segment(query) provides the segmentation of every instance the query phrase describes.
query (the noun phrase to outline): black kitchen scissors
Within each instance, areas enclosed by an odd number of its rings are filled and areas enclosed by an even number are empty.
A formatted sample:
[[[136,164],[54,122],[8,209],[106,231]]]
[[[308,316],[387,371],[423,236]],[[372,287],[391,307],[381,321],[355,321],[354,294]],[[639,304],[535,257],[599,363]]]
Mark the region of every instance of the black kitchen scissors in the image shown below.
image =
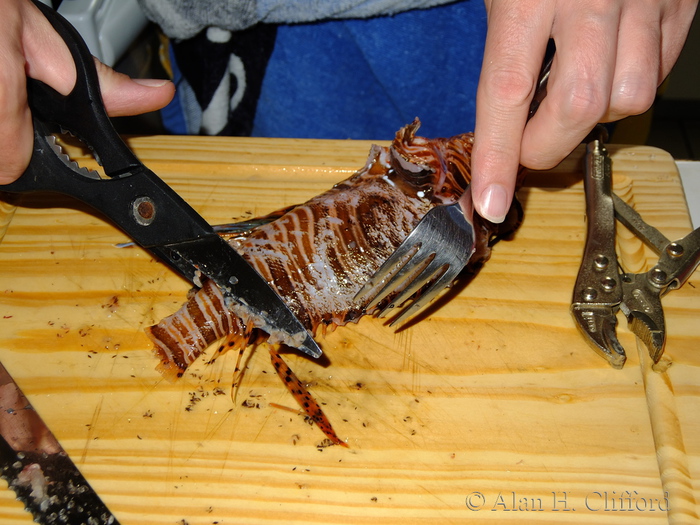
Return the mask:
[[[16,182],[0,187],[0,191],[19,192],[50,191],[72,196],[101,211],[137,243],[166,263],[193,283],[199,283],[202,276],[210,279],[222,290],[228,307],[252,325],[269,333],[272,341],[284,343],[316,358],[323,353],[313,338],[276,292],[238,253],[216,234],[210,225],[170,187],[141,163],[116,132],[103,105],[94,60],[82,38],[72,25],[52,9],[35,0],[34,2],[65,41],[74,59],[77,72],[77,82],[71,93],[63,96],[42,82],[27,78],[28,97],[34,124],[34,151],[28,168]],[[69,132],[89,146],[99,164],[103,167],[106,177],[78,166],[62,153],[51,133],[60,130]]]

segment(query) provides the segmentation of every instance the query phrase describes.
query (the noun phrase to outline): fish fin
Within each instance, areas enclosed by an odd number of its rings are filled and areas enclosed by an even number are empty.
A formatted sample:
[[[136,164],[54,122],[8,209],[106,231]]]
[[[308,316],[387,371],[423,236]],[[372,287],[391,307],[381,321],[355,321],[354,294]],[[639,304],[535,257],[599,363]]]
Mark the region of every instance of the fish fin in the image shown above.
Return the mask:
[[[319,405],[305,386],[291,369],[284,361],[278,352],[276,348],[271,345],[269,347],[272,365],[287,388],[294,397],[304,412],[334,444],[348,447],[347,443],[343,442],[337,435],[333,429],[331,424]]]
[[[238,350],[235,367],[232,378],[231,393],[230,397],[233,404],[235,406],[238,393],[250,360],[252,357],[257,345],[242,345]],[[252,349],[248,353],[245,359],[243,358],[248,348]]]
[[[213,225],[213,230],[224,238],[235,237],[247,237],[254,230],[259,227],[274,221],[278,219],[296,207],[296,205],[292,205],[275,211],[264,216],[249,219],[244,221],[224,224]]]

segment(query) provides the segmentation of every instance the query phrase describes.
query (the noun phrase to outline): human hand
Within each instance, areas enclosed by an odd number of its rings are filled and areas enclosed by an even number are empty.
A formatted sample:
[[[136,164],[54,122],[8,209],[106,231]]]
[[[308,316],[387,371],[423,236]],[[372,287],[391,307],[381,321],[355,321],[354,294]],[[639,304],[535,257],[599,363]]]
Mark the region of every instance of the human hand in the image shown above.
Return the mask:
[[[0,10],[3,14],[3,25],[0,37],[0,184],[7,184],[17,179],[25,170],[31,157],[33,144],[33,128],[30,109],[27,104],[26,78],[30,77],[44,82],[64,95],[69,94],[75,84],[76,72],[72,57],[66,45],[42,13],[29,0],[0,0]],[[154,79],[132,79],[115,71],[96,60],[96,64],[104,103],[109,116],[134,115],[163,108],[174,96],[174,87],[171,81]]]
[[[475,139],[472,157],[472,194],[476,211],[488,220],[501,223],[512,201],[519,163],[531,169],[547,169],[556,165],[574,149],[598,122],[609,122],[646,111],[653,103],[657,88],[670,71],[681,52],[699,0],[486,0],[488,26],[483,65],[477,92]],[[549,37],[555,39],[556,51],[547,87],[547,95],[534,117],[527,121],[528,110]]]

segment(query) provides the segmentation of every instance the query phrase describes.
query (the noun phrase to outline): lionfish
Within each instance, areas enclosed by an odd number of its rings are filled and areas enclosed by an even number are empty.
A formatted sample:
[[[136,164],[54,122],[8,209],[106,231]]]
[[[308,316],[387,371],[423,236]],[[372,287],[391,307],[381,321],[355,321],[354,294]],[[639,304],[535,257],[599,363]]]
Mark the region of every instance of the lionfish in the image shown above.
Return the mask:
[[[372,146],[366,164],[352,176],[303,204],[284,209],[257,221],[261,224],[233,237],[229,242],[275,289],[313,335],[343,325],[379,311],[385,302],[368,311],[354,301],[354,296],[432,207],[455,202],[468,186],[471,178],[469,167],[474,134],[468,133],[448,138],[428,139],[415,135],[421,123],[417,120],[398,131],[390,147]],[[205,281],[202,286],[191,291],[187,302],[175,313],[146,330],[161,361],[159,368],[167,376],[181,376],[190,364],[212,344],[225,338],[227,342],[218,349],[243,351],[249,344],[264,341],[268,335],[249,325],[226,308],[223,296],[213,283]],[[318,404],[280,356],[277,348],[270,347],[272,364],[305,413],[334,444],[346,444],[338,438]],[[516,230],[522,216],[522,209],[516,199],[504,224],[494,224],[474,214],[476,249],[467,268],[479,266],[489,258],[493,241]]]

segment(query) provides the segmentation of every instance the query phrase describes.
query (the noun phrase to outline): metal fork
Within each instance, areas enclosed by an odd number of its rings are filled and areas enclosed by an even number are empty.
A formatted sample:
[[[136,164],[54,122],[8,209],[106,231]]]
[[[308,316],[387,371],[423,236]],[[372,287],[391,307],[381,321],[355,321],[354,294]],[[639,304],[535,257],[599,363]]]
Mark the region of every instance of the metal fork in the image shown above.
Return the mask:
[[[379,312],[378,317],[384,317],[395,308],[400,306],[422,288],[428,285],[410,304],[406,305],[390,324],[392,326],[416,314],[431,302],[445,287],[449,286],[466,265],[475,250],[475,234],[473,224],[473,209],[470,187],[455,204],[435,206],[419,222],[409,235],[355,296],[355,301],[361,304],[375,294],[365,308],[370,310],[395,291],[399,293]],[[554,43],[550,40],[529,111],[528,120],[534,115],[545,96],[547,83],[555,50]]]

